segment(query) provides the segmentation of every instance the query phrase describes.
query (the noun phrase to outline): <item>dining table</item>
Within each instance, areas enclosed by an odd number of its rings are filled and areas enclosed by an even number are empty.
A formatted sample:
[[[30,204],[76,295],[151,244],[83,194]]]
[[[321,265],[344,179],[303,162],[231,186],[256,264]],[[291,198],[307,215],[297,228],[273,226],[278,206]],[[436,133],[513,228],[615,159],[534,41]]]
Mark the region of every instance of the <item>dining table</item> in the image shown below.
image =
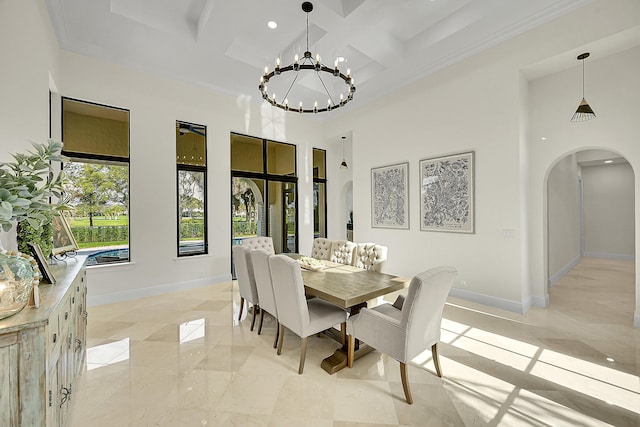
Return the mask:
[[[367,302],[392,292],[401,290],[409,286],[410,279],[394,275],[356,267],[326,260],[320,262],[314,261],[314,265],[307,265],[301,262],[301,268],[306,296],[319,298],[345,309],[351,316],[357,314],[362,308],[367,307]],[[346,341],[331,355],[323,360],[321,365],[324,370],[331,374],[339,371],[347,366],[347,345]],[[356,347],[354,353],[355,360],[374,350],[371,346],[363,345],[356,341]],[[330,329],[329,333],[341,341],[344,337],[344,331],[339,335]],[[306,258],[298,254],[287,254],[293,258],[299,260]]]

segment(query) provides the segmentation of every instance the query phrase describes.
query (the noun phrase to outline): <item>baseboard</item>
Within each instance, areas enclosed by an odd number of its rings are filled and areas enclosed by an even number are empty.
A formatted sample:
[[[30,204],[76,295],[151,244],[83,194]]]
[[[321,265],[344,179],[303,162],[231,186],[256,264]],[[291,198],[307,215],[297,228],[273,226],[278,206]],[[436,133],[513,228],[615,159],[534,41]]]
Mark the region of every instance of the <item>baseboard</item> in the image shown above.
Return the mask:
[[[178,291],[197,288],[220,283],[229,282],[233,279],[230,274],[199,279],[183,282],[173,283],[160,285],[128,290],[93,296],[89,294],[87,297],[87,306],[89,307],[125,301],[151,296],[156,296]]]
[[[579,264],[581,256],[577,256],[549,278],[548,283],[548,287],[552,287],[554,285],[570,271]]]
[[[545,308],[549,306],[549,297],[548,292],[546,295],[542,296],[532,296],[531,299],[531,305],[529,308],[533,306],[541,308]]]
[[[458,288],[452,288],[449,294],[451,296],[487,306],[505,310],[521,314],[525,312],[524,304],[519,302],[486,295]]]
[[[635,255],[617,254],[609,253],[593,252],[587,252],[583,255],[584,257],[601,258],[619,260],[635,260]]]

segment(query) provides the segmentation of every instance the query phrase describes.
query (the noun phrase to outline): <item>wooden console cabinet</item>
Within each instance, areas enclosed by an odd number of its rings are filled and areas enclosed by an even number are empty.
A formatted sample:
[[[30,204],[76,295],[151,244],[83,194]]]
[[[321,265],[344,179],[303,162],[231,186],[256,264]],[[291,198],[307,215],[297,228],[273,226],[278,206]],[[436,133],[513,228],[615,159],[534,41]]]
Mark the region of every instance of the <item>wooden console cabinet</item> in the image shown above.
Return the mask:
[[[56,285],[40,284],[40,308],[27,307],[14,316],[0,320],[0,426],[13,427],[41,426],[45,427],[62,426],[66,424],[75,381],[82,369],[86,350],[86,274],[85,265],[86,257],[78,256],[52,266],[52,271],[57,281]]]

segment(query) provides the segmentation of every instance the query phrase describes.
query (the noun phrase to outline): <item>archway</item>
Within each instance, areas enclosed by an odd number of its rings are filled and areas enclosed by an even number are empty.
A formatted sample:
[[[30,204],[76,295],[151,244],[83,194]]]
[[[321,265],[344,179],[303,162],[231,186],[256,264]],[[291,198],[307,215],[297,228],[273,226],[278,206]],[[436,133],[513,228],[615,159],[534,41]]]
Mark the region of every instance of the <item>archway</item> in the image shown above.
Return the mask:
[[[546,220],[545,233],[546,237],[545,256],[548,290],[569,274],[581,274],[588,268],[599,270],[598,274],[616,270],[615,266],[620,266],[634,275],[635,243],[635,172],[623,155],[608,148],[581,148],[561,156],[549,168],[545,176]],[[627,282],[629,289],[624,291],[638,292],[635,280]],[[634,307],[628,307],[632,319]],[[608,294],[612,289],[600,289]],[[553,297],[549,291],[550,303]]]

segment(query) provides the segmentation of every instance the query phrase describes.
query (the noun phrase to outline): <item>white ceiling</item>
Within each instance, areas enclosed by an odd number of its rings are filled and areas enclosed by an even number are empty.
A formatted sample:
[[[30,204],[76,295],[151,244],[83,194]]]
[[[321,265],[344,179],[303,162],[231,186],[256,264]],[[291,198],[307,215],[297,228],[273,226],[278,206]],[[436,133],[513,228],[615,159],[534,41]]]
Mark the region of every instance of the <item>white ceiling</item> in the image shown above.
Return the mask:
[[[283,65],[291,63],[295,54],[302,55],[306,48],[306,15],[301,9],[301,1],[281,0],[46,0],[56,34],[61,48],[208,88],[233,96],[247,96],[256,101],[261,101],[258,85],[265,66],[273,69],[275,57],[281,56]],[[321,55],[323,63],[331,67],[338,56],[346,58],[340,69],[350,68],[357,87],[353,102],[345,108],[363,104],[391,91],[586,4],[589,0],[316,0],[309,16],[309,51]],[[306,93],[298,96],[307,103],[312,99],[326,100],[327,96],[301,77]],[[266,25],[271,20],[278,22],[278,28],[272,31]]]

